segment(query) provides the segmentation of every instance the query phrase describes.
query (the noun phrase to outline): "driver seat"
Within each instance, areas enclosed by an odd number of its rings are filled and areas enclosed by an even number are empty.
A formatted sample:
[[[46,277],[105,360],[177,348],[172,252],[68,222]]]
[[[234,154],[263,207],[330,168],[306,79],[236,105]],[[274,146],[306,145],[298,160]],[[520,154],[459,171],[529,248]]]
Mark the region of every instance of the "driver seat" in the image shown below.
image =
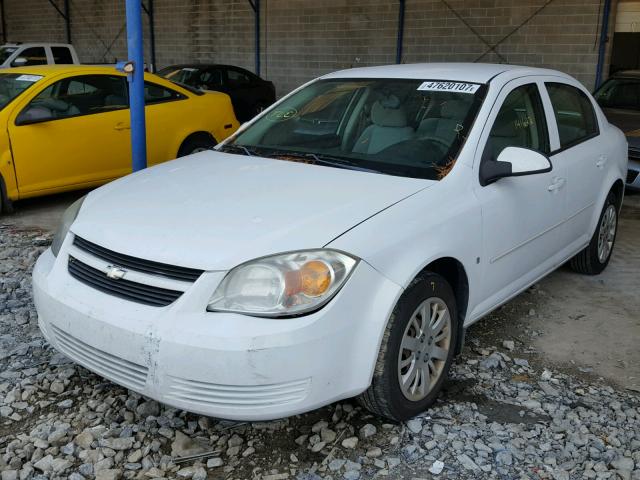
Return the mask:
[[[400,106],[400,101],[396,96],[390,95],[389,97],[375,102],[372,107],[371,112],[371,118],[372,124],[367,127],[362,133],[354,145],[353,152],[356,153],[375,154],[397,143],[413,138],[415,133],[413,128],[407,124],[407,119],[405,110]]]
[[[440,116],[436,118],[432,117],[422,120],[418,127],[417,132],[418,137],[433,137],[438,138],[451,145],[458,134],[457,130],[459,125],[463,124],[468,110],[468,103],[461,100],[456,100],[452,99],[445,102],[441,107]]]

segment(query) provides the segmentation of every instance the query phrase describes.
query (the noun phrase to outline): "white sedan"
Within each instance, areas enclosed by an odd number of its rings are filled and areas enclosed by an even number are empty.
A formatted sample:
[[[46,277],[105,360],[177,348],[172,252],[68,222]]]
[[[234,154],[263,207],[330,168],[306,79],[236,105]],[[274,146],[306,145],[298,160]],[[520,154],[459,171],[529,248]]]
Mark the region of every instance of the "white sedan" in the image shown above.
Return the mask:
[[[577,272],[596,275],[606,267],[613,249],[626,172],[627,146],[624,135],[608,122],[587,90],[573,78],[555,71],[503,65],[461,64],[422,64],[353,69],[326,75],[292,92],[214,150],[203,152],[139,172],[95,190],[68,209],[51,248],[40,257],[33,273],[34,295],[42,331],[53,346],[83,366],[134,391],[185,410],[228,419],[261,420],[293,415],[355,395],[370,411],[398,421],[414,416],[434,402],[463,340],[466,328],[568,260]]]

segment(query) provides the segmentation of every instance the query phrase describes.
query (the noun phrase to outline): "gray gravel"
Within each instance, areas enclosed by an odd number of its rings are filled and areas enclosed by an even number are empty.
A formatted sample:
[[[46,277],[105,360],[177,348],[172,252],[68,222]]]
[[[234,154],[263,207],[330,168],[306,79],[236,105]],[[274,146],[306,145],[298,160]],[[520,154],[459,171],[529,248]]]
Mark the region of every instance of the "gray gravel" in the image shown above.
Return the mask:
[[[36,258],[50,242],[50,236],[36,231],[15,231],[0,225],[0,480],[27,479],[88,479],[155,478],[299,480],[393,478],[415,480],[435,478],[466,479],[640,479],[640,400],[637,392],[617,389],[601,382],[582,379],[544,364],[521,340],[499,339],[497,348],[470,332],[466,354],[457,360],[451,380],[436,406],[421,416],[402,424],[387,423],[346,401],[304,415],[278,421],[246,424],[201,417],[160,405],[102,379],[54,352],[40,336],[31,297],[30,271]]]

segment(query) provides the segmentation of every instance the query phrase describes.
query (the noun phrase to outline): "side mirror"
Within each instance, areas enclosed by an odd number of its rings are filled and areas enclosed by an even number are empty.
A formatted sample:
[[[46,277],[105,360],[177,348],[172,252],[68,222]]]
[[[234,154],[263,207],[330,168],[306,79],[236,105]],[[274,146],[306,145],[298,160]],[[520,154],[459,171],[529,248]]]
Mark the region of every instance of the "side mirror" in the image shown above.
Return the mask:
[[[497,160],[483,160],[480,171],[480,182],[483,187],[498,180],[501,178],[530,175],[548,172],[552,170],[552,165],[548,157],[537,151],[525,148],[512,146],[504,148],[498,156]]]
[[[41,106],[31,106],[26,108],[16,117],[15,124],[18,126],[44,122],[52,120],[56,118],[53,113],[51,109]]]
[[[26,58],[22,57],[18,57],[12,61],[11,66],[14,67],[18,67],[25,66],[28,62],[28,60]]]

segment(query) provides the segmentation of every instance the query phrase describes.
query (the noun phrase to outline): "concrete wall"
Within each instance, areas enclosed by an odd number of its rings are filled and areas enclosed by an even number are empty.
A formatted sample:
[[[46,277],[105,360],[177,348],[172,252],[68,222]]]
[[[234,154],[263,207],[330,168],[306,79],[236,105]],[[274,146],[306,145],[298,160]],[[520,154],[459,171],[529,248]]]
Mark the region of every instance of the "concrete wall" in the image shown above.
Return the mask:
[[[598,52],[598,37],[601,9],[600,0],[520,0],[406,0],[406,24],[402,62],[449,61],[474,61],[514,63],[560,69],[575,76],[591,89],[594,83]],[[274,81],[280,95],[316,76],[336,69],[395,62],[398,9],[399,0],[262,0],[262,75]],[[247,0],[155,0],[157,66],[191,61],[232,63],[254,70],[254,14]],[[109,62],[126,57],[126,33],[124,29],[124,1],[92,0],[72,0],[72,21],[73,41],[83,62]],[[9,41],[65,41],[64,21],[46,0],[5,0],[7,34]],[[148,34],[145,43],[148,62],[150,49]],[[493,53],[485,43],[492,45],[501,42]],[[610,22],[616,21],[613,7]]]

